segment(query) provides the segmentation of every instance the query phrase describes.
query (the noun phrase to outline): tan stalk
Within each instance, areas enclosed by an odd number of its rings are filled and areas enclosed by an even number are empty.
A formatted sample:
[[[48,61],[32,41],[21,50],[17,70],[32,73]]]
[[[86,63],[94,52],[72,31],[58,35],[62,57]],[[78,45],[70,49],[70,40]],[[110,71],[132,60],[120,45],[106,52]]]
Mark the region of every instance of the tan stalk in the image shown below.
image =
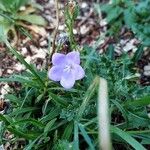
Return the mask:
[[[110,133],[110,129],[109,114],[109,110],[108,93],[108,88],[107,81],[105,79],[101,78],[100,78],[98,98],[98,114],[99,130],[99,142],[100,140],[99,144],[100,150],[111,150],[112,148]]]

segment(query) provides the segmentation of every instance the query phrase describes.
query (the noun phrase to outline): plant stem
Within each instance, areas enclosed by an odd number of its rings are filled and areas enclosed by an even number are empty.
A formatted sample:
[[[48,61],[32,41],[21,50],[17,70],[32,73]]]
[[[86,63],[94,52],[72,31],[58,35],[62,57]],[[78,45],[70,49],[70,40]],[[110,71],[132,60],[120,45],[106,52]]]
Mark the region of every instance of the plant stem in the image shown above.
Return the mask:
[[[56,27],[54,33],[54,35],[52,45],[52,52],[50,57],[50,59],[55,52],[56,46],[55,44],[58,31],[59,23],[59,7],[58,0],[55,0],[56,14]]]

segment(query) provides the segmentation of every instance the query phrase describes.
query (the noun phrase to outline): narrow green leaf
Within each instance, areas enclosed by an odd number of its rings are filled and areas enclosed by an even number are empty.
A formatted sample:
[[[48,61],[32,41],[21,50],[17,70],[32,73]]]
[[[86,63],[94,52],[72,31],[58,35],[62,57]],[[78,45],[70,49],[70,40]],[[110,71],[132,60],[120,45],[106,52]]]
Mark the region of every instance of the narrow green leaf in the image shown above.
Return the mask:
[[[44,129],[44,133],[48,133],[54,124],[57,119],[57,118],[52,119],[54,120],[49,121],[46,125]]]
[[[140,99],[134,100],[128,100],[122,105],[125,107],[135,107],[142,106],[146,106],[150,104],[150,96],[146,96]]]
[[[81,118],[86,107],[89,101],[93,95],[96,89],[97,89],[98,83],[99,78],[97,77],[96,77],[90,86],[87,90],[87,92],[85,94],[84,99],[80,107],[78,112],[77,119],[80,119]]]
[[[17,114],[22,115],[20,114],[27,113],[38,110],[38,108],[32,107],[26,107],[21,109],[19,108],[15,109],[10,115],[13,117],[14,116]]]
[[[43,135],[42,134],[39,136],[25,147],[24,150],[31,150],[32,148],[35,144]]]
[[[18,121],[12,123],[11,126],[14,126],[19,125],[21,127],[22,124],[31,124],[40,128],[44,128],[44,124],[41,123],[41,122],[31,118],[29,119],[22,119]]]
[[[66,107],[68,106],[68,104],[65,100],[50,92],[49,93],[49,98],[50,96],[52,100],[57,104],[61,106]]]
[[[78,124],[75,120],[74,125],[74,135],[73,148],[75,150],[79,150],[79,133],[78,129],[79,131],[78,126]]]
[[[19,105],[21,105],[21,103],[20,99],[15,96],[16,95],[11,94],[7,94],[3,97],[5,97],[5,99],[7,99],[11,102],[15,103]]]
[[[7,40],[4,40],[4,41],[6,45],[12,53],[13,54],[17,57],[20,62],[26,66],[26,68],[30,70],[35,77],[35,80],[36,78],[39,82],[40,84],[41,82],[41,86],[44,87],[45,85],[43,81],[37,73],[33,68],[33,67],[26,62],[22,55],[19,54],[10,44]]]
[[[50,111],[48,114],[48,115],[45,116],[40,119],[40,121],[44,123],[55,118],[56,117],[60,114],[60,108],[55,108],[55,109]]]
[[[19,130],[14,128],[14,127],[9,126],[9,127],[6,128],[12,133],[19,136],[20,137],[28,139],[27,140],[31,139],[35,139],[38,135],[40,133],[36,133],[36,135],[34,132],[34,134],[30,132],[31,133],[25,133]]]
[[[131,138],[130,134],[126,133],[128,132],[123,131],[120,129],[116,127],[112,126],[111,125],[111,129],[112,133],[114,133],[118,135],[119,136],[134,148],[137,150],[146,150],[141,144],[132,137]]]
[[[62,136],[62,139],[69,140],[71,136],[73,129],[73,124],[74,126],[73,122],[70,122],[66,127],[64,132]]]
[[[38,25],[45,26],[47,24],[46,20],[42,17],[37,15],[29,14],[28,15],[18,14],[17,17],[18,20],[21,20],[29,22],[29,23]]]
[[[128,121],[127,114],[126,110],[124,108],[120,103],[115,100],[110,101],[115,104],[118,109],[119,109],[123,116],[126,121]]]
[[[91,140],[91,139],[88,135],[85,129],[84,130],[84,126],[82,124],[78,124],[80,130],[82,135],[89,146],[90,148],[90,150],[95,150],[94,145]]]
[[[140,45],[135,53],[133,59],[132,57],[133,62],[137,62],[142,56],[144,51],[144,46],[142,45]]]

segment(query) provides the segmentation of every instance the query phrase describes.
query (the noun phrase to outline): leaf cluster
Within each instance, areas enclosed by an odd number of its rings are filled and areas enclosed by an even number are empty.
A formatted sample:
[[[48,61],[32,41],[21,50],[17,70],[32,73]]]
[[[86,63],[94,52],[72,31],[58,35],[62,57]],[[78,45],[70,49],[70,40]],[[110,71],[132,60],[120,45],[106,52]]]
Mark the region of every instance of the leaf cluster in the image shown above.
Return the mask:
[[[5,98],[11,102],[11,112],[8,114],[0,115],[0,120],[3,121],[3,125],[1,139],[4,143],[5,140],[3,134],[7,130],[14,134],[14,137],[10,140],[14,144],[20,137],[25,139],[26,145],[25,150],[34,149],[48,150],[50,148],[55,150],[60,149],[64,150],[69,147],[71,150],[84,149],[88,148],[93,150],[98,148],[98,135],[97,106],[97,92],[99,80],[98,76],[104,77],[108,81],[109,89],[109,96],[110,104],[109,109],[111,121],[111,130],[113,142],[122,144],[122,146],[126,148],[130,145],[138,150],[138,147],[144,149],[143,145],[149,144],[150,134],[150,127],[149,125],[150,121],[147,115],[146,107],[150,102],[150,96],[147,95],[150,91],[150,87],[142,87],[138,84],[136,75],[135,77],[136,70],[132,69],[133,61],[129,56],[125,54],[120,58],[115,58],[114,50],[111,46],[112,53],[109,52],[104,55],[99,54],[91,47],[85,46],[81,54],[82,61],[82,65],[84,68],[87,76],[81,81],[76,83],[75,87],[69,91],[67,91],[60,87],[59,84],[48,80],[45,70],[41,72],[32,67],[26,66],[30,71],[24,73],[19,75],[14,75],[8,78],[0,78],[0,81],[7,82],[18,82],[22,84],[22,89],[18,92],[5,95]]]
[[[113,0],[111,4],[104,4],[99,6],[101,7],[96,7],[98,11],[100,9],[102,12],[106,14],[106,18],[108,23],[109,29],[108,33],[111,35],[118,34],[122,27],[125,26],[132,30],[133,33],[141,40],[144,45],[149,46],[150,46],[150,38],[149,40],[150,34],[149,28],[150,24],[150,14],[149,10],[150,6],[150,1],[148,0],[130,1],[132,0]]]
[[[32,24],[39,25],[46,25],[46,22],[44,18],[36,14],[35,13],[36,10],[35,7],[32,7],[29,0],[0,0],[0,28],[3,28],[4,30],[4,34],[8,37],[10,33],[12,37],[15,37],[16,35],[16,31],[17,27],[23,26],[24,27],[25,22]],[[24,6],[25,6],[28,5],[28,7],[23,10],[19,9]]]

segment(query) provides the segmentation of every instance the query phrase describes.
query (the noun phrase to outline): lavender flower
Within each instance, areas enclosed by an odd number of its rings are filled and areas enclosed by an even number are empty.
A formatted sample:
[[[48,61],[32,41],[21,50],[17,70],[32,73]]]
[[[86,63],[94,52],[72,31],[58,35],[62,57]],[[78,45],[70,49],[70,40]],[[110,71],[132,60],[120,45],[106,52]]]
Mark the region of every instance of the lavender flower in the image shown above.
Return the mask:
[[[82,79],[85,75],[85,73],[83,69],[80,65],[80,56],[79,52],[74,51],[72,52],[71,52],[66,55],[59,53],[54,53],[52,57],[52,61],[53,67],[49,70],[48,75],[49,78],[54,81],[60,81],[60,83],[65,89],[69,89],[73,87],[75,83],[76,80],[78,80]]]

